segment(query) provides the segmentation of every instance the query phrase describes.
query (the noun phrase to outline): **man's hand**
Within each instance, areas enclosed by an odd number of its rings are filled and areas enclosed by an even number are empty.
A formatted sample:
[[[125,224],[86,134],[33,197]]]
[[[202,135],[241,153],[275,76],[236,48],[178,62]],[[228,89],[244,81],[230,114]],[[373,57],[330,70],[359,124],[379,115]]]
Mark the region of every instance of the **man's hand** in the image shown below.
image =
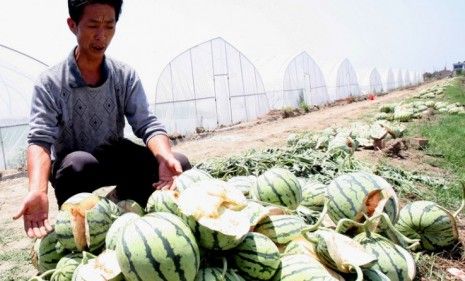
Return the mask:
[[[180,163],[172,154],[171,157],[165,159],[159,162],[159,181],[153,184],[153,187],[159,190],[173,190],[176,188],[174,179],[175,180],[178,175],[182,173],[182,168]]]
[[[48,220],[48,212],[49,206],[47,194],[43,192],[30,191],[24,199],[19,211],[13,218],[15,220],[23,216],[24,224],[24,228],[27,234],[31,238],[41,238],[45,236],[53,230]]]

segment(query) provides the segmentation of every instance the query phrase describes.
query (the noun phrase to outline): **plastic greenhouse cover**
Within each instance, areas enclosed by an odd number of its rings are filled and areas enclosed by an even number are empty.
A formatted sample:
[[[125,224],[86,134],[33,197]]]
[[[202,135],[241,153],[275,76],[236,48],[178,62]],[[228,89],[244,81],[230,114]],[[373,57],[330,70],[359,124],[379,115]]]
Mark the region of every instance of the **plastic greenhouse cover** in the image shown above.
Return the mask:
[[[195,132],[196,128],[212,129],[222,125],[230,125],[241,121],[252,120],[268,112],[269,106],[262,79],[256,68],[243,54],[222,38],[215,38],[191,48],[177,56],[165,67],[158,80],[153,108],[157,116],[166,126],[170,133],[188,134]]]
[[[307,52],[302,52],[290,61],[284,74],[283,85],[283,95],[285,92],[294,91],[298,94],[294,94],[293,101],[286,106],[294,105],[297,103],[304,100],[306,104],[313,105],[322,105],[329,102],[329,98],[323,73],[318,65],[310,56]]]
[[[0,126],[27,122],[29,114],[33,84],[39,75],[46,67],[46,65],[28,56],[6,46],[0,45]]]

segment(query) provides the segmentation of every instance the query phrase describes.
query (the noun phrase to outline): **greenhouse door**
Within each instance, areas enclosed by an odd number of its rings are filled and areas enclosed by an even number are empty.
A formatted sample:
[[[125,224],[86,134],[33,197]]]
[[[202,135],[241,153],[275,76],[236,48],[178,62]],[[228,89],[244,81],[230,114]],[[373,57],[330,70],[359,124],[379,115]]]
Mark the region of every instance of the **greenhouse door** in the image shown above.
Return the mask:
[[[304,85],[305,89],[304,94],[305,92],[304,98],[304,102],[308,105],[313,105],[312,89],[311,82],[311,78],[309,74],[305,73],[304,74],[305,81]]]
[[[216,100],[217,122],[218,125],[229,125],[232,123],[231,116],[230,99],[228,75],[214,75],[214,83]]]

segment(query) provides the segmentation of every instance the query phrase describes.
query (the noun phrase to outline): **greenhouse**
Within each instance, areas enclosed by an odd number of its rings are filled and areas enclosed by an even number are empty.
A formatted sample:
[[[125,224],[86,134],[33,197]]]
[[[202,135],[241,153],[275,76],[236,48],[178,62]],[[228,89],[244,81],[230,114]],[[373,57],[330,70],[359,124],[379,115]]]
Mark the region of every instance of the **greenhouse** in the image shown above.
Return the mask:
[[[395,88],[400,89],[401,89],[405,86],[403,77],[402,72],[402,70],[400,69],[398,70],[397,79],[397,84],[396,82],[397,87]]]
[[[335,68],[329,72],[328,79],[328,88],[329,96],[331,101],[335,101],[351,97],[361,96],[362,94],[359,84],[357,75],[354,68],[348,59],[344,59],[340,64],[336,71]]]
[[[386,71],[385,71],[383,76],[385,80],[384,81],[385,89],[388,93],[396,88],[396,80],[394,74],[394,72],[390,68]]]
[[[325,80],[322,71],[318,65],[310,56],[307,52],[302,52],[293,59],[288,65],[284,74],[283,89],[283,93],[292,93],[296,91],[302,91],[302,96],[296,95],[289,95],[287,99],[291,101],[284,103],[290,106],[297,107],[300,101],[304,101],[307,105],[322,105],[329,102],[329,97],[327,92]]]
[[[361,90],[364,95],[371,94],[379,94],[384,92],[384,87],[382,81],[381,76],[379,72],[376,68],[374,68],[368,71],[364,71],[360,72],[360,86]]]
[[[411,86],[412,84],[412,82],[410,76],[410,71],[408,70],[406,70],[404,76],[404,86],[407,87]]]
[[[158,80],[155,95],[155,103],[153,109],[155,113],[167,127],[168,131],[178,134],[187,134],[195,132],[197,128],[212,129],[222,125],[229,125],[243,121],[255,119],[268,111],[269,107],[262,79],[256,68],[243,54],[222,38],[216,38],[193,47],[177,56],[165,67]]]
[[[25,157],[26,139],[28,128],[28,122],[33,84],[41,72],[46,68],[46,64],[19,51],[4,45],[0,45],[0,146],[0,170],[17,168],[23,165]]]

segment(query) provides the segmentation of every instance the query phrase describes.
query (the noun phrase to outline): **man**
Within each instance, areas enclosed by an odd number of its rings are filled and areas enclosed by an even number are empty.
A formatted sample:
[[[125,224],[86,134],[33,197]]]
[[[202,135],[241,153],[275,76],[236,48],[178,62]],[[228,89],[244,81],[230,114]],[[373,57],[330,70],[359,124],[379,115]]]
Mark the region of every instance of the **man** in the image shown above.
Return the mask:
[[[165,128],[149,110],[145,94],[140,80],[133,69],[104,55],[113,37],[122,6],[122,0],[68,0],[70,18],[66,19],[69,28],[77,38],[77,45],[66,60],[43,73],[34,87],[27,155],[27,162],[29,181],[29,191],[14,219],[23,216],[25,231],[29,237],[42,237],[52,230],[48,218],[48,199],[47,195],[48,181],[53,185],[59,207],[69,197],[80,192],[90,192],[102,186],[116,185],[116,193],[119,199],[132,198],[144,206],[154,189],[174,189],[174,178],[190,166],[186,156],[172,152]],[[141,146],[123,138],[123,132],[126,117],[135,135],[143,140],[147,146]]]

